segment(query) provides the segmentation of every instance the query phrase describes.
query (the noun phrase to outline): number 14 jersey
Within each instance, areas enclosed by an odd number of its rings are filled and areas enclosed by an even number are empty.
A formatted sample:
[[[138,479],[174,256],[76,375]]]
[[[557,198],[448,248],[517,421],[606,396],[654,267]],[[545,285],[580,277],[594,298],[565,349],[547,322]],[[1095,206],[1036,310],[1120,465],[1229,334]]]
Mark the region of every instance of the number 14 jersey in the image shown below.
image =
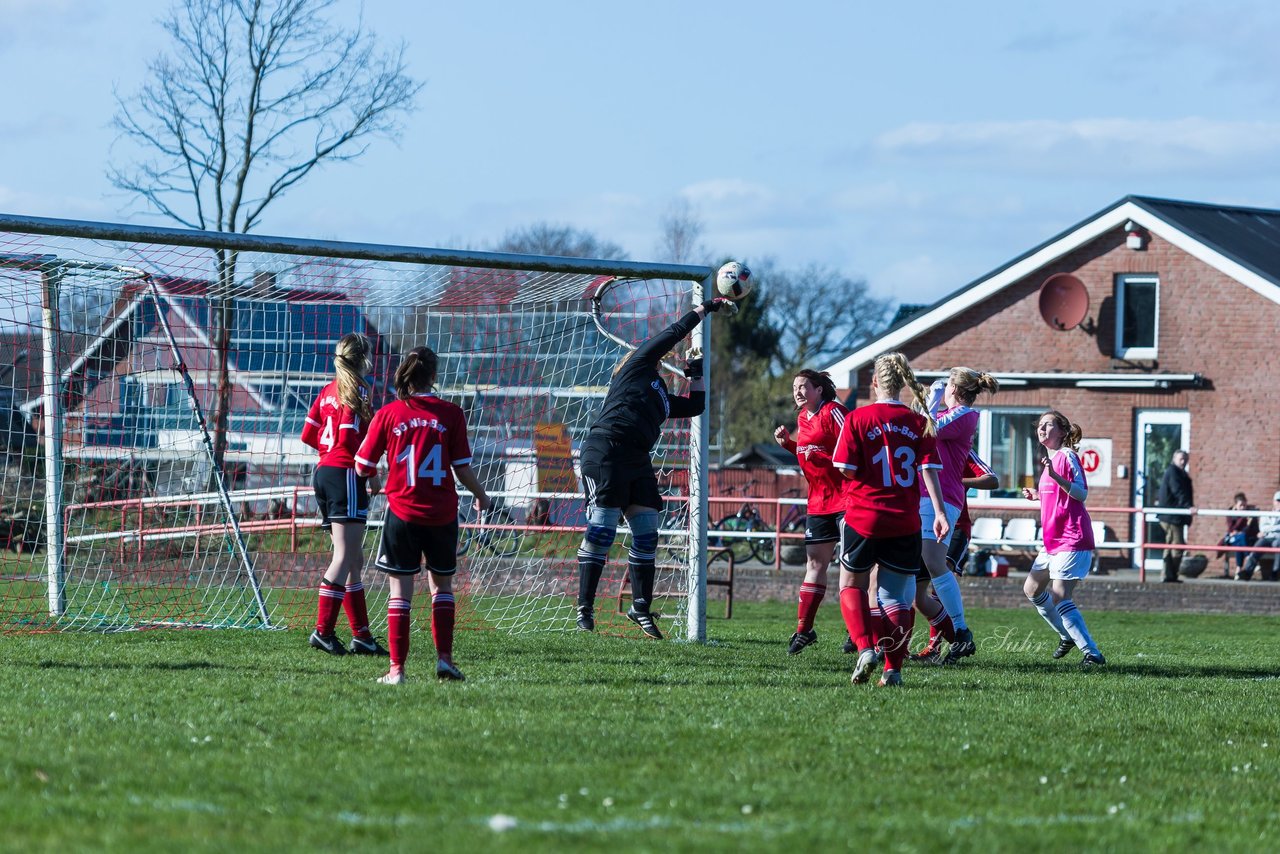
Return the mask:
[[[356,461],[362,473],[375,468],[385,452],[388,459],[388,473],[385,491],[391,511],[401,520],[422,525],[442,525],[457,520],[458,501],[452,467],[469,464],[472,456],[468,441],[465,416],[461,408],[432,394],[412,395],[409,400],[397,400],[379,409],[370,424],[368,433],[356,454]]]
[[[864,537],[893,537],[920,532],[920,492],[918,484],[919,472],[927,468],[942,468],[936,454],[934,437],[925,433],[926,417],[897,401],[884,401],[860,407],[849,413],[842,428],[833,453],[833,466],[853,475],[846,493],[845,523]]]

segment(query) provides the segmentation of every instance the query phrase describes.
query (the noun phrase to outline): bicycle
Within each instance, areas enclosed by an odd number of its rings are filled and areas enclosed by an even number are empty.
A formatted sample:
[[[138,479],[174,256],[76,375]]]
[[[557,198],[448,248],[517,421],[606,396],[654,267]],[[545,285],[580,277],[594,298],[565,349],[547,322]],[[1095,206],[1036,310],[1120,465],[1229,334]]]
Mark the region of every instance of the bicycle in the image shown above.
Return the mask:
[[[780,523],[780,531],[784,533],[804,533],[807,526],[807,515],[804,504],[788,505],[787,510]],[[807,557],[804,541],[789,540],[779,540],[782,562],[789,565],[800,565],[806,562]],[[798,497],[801,490],[797,488],[791,488],[782,493],[782,498]]]
[[[503,507],[492,507],[477,518],[472,505],[464,504],[459,507],[459,528],[457,553],[460,558],[472,551],[474,555],[487,554],[498,557],[510,557],[518,555],[523,534],[508,510]]]
[[[754,535],[737,537],[709,537],[708,546],[727,549],[733,554],[735,561],[744,561],[752,557],[763,563],[773,563],[775,541],[772,528],[767,524],[754,503],[747,498],[734,514],[722,518],[712,525],[712,529],[727,532],[738,532]],[[757,482],[753,480],[741,486],[729,488],[726,494],[745,493]]]

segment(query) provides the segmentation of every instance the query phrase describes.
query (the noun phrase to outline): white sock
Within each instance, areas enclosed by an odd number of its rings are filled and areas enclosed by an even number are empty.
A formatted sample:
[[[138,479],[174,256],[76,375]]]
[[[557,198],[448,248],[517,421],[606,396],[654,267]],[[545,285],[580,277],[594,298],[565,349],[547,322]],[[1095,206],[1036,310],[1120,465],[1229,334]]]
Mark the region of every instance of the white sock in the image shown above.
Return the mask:
[[[967,629],[961,594],[955,575],[948,571],[939,576],[931,579],[935,593],[942,604],[957,630]]]
[[[1057,611],[1067,632],[1081,650],[1096,655],[1099,651],[1087,629],[1083,616],[1072,600],[1066,599],[1059,602],[1057,606]]]
[[[1061,618],[1052,603],[1052,597],[1048,590],[1042,590],[1036,597],[1028,597],[1040,615],[1058,634],[1062,640],[1073,640],[1066,630]]]

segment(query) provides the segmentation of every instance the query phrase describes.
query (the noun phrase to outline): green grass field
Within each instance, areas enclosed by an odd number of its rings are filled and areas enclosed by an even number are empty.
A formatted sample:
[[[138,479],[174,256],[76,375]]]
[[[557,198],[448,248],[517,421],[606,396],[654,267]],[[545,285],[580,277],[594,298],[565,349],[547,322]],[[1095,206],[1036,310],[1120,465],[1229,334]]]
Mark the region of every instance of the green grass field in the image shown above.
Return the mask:
[[[415,634],[409,684],[396,688],[374,684],[384,660],[326,657],[305,647],[306,632],[192,631],[0,636],[0,847],[9,850],[468,850],[965,850],[1266,850],[1280,845],[1280,618],[1087,613],[1110,663],[1102,672],[1080,672],[1077,655],[1051,662],[1055,640],[1032,610],[973,612],[981,654],[956,669],[909,667],[901,690],[849,685],[852,657],[841,655],[838,611],[828,603],[819,624],[821,643],[793,659],[784,655],[794,607],[742,604],[732,622],[712,618],[708,646],[567,633],[519,636],[475,631],[460,633],[456,655],[469,681],[443,685],[430,678],[430,635]]]

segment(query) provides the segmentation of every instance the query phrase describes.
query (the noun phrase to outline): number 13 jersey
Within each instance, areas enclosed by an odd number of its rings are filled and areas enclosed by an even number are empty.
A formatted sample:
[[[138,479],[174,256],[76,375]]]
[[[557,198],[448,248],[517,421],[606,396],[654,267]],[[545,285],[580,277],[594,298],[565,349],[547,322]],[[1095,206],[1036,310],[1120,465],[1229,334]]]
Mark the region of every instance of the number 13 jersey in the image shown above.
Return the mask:
[[[385,491],[391,511],[401,520],[422,525],[441,525],[456,521],[458,501],[452,467],[470,464],[472,454],[469,446],[465,416],[461,408],[432,394],[414,395],[408,400],[396,400],[377,411],[370,425],[368,433],[355,456],[361,469],[373,469],[385,453],[388,459],[388,473]]]
[[[920,471],[927,468],[942,468],[936,454],[934,437],[925,433],[926,417],[897,401],[884,401],[860,407],[848,414],[833,451],[833,466],[853,475],[846,496],[845,523],[864,537],[896,537],[920,531],[918,478]]]

